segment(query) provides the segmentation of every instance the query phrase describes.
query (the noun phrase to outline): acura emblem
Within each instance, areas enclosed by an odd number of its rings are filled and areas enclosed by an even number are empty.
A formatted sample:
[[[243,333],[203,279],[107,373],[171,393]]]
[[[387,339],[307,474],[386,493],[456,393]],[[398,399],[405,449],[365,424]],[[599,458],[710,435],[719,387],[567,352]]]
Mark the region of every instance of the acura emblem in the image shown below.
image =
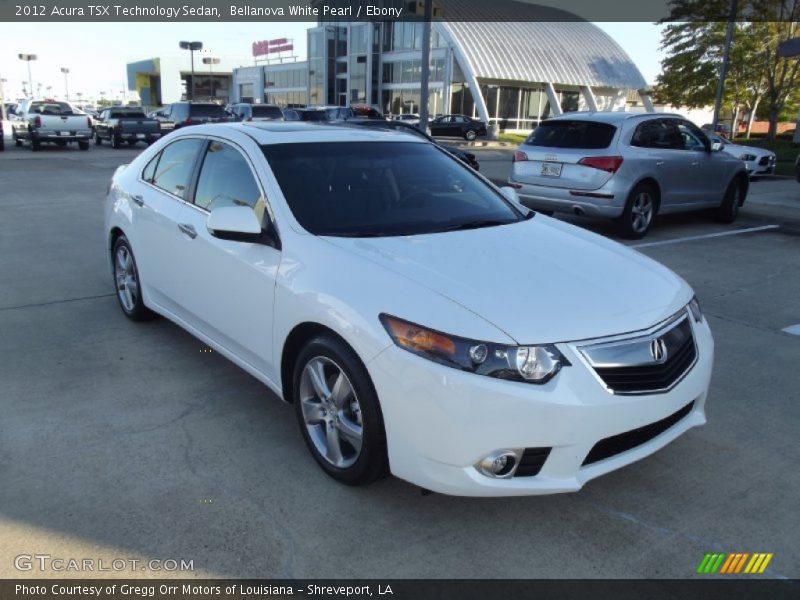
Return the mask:
[[[545,161],[557,161],[557,155],[553,154],[546,154],[544,158]]]
[[[659,363],[663,363],[667,358],[668,354],[666,344],[662,338],[659,338],[651,340],[650,345],[650,353],[654,361]]]

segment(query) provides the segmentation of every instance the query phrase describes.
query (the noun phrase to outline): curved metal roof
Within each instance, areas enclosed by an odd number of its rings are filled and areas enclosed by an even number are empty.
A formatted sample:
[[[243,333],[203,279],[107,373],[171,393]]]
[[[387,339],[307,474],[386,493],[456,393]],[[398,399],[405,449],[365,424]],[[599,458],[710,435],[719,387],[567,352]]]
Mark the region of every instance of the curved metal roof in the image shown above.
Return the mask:
[[[582,21],[560,22],[527,21],[523,22],[436,22],[437,30],[457,46],[468,65],[461,66],[471,70],[477,78],[538,82],[580,86],[584,85],[636,90],[647,87],[645,80],[631,59],[611,37],[591,23]]]

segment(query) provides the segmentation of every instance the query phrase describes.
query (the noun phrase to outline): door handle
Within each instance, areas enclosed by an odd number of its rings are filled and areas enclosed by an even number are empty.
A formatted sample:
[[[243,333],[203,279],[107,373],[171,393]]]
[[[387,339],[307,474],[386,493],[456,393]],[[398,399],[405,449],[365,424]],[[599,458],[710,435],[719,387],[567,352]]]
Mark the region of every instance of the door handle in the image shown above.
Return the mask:
[[[192,239],[196,238],[197,233],[194,227],[190,224],[185,224],[177,224],[180,231],[187,235]]]
[[[656,166],[659,167],[664,165],[664,161],[656,161]]]
[[[134,203],[141,207],[143,207],[145,203],[144,204],[144,200],[142,196],[138,194],[133,194],[129,197]]]

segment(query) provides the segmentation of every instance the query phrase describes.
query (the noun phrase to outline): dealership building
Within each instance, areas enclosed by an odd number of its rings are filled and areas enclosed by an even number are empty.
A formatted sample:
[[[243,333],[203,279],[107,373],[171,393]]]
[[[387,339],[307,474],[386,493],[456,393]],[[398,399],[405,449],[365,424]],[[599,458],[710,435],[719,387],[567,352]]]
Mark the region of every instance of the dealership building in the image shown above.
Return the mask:
[[[652,110],[644,79],[630,58],[611,37],[590,22],[446,22],[432,22],[428,114],[468,114],[492,124],[496,130],[530,130],[546,117],[577,110],[624,110],[636,104],[639,110]],[[419,113],[423,23],[418,21],[369,23],[323,22],[307,31],[307,60],[302,62],[277,62],[233,69],[230,95],[234,101],[277,104],[281,106],[370,104],[389,114]]]

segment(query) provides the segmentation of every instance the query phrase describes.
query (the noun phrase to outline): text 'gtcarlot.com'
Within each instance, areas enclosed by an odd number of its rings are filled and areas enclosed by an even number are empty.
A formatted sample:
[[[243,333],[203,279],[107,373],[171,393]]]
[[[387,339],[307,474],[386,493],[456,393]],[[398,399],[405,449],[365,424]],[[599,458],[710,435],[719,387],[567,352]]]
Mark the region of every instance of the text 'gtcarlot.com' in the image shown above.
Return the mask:
[[[53,557],[47,554],[20,554],[15,557],[14,564],[15,568],[20,571],[80,572],[137,571],[194,571],[193,560],[179,559],[154,559],[142,560],[130,558],[103,559],[99,558],[69,558]]]

